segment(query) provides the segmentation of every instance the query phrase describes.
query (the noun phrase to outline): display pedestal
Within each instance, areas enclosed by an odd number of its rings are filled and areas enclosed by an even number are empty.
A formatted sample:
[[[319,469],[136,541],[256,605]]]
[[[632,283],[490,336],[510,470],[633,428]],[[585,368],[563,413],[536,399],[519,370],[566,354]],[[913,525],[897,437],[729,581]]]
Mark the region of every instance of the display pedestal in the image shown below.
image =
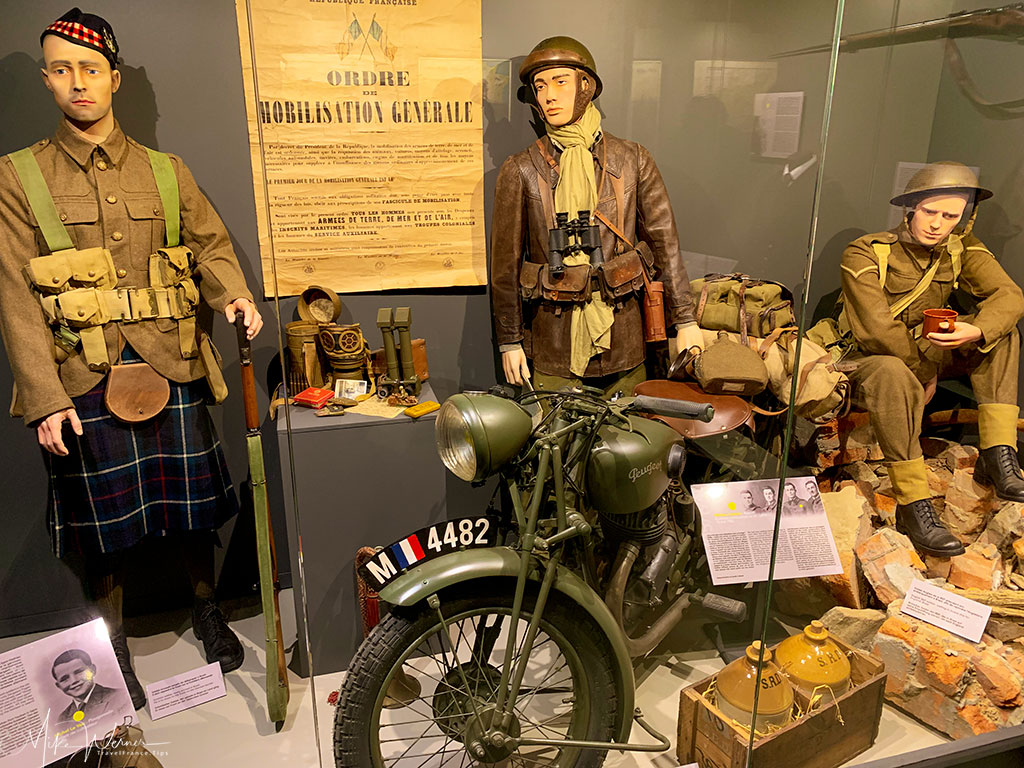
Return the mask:
[[[360,547],[387,545],[416,530],[446,518],[446,472],[437,455],[434,437],[435,412],[414,420],[402,415],[390,419],[352,414],[336,417],[317,417],[311,409],[291,407],[291,450],[285,414],[280,412],[277,423],[292,574],[299,574],[298,551],[301,538],[306,610],[304,617],[299,579],[294,575],[299,673],[308,677],[311,668],[302,634],[307,625],[317,675],[346,669],[362,639],[362,622],[357,603],[354,558]],[[427,383],[420,396],[421,402],[437,399]],[[290,454],[294,460],[294,483],[286,461]]]

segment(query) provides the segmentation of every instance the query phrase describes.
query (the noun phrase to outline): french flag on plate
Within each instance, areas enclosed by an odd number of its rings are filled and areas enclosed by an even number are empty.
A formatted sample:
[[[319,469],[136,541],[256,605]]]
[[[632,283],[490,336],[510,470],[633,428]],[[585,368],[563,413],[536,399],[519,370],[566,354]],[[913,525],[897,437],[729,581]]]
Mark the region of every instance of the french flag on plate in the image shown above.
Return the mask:
[[[407,568],[411,565],[423,559],[425,555],[416,535],[414,534],[403,540],[391,546],[391,549],[403,569]]]

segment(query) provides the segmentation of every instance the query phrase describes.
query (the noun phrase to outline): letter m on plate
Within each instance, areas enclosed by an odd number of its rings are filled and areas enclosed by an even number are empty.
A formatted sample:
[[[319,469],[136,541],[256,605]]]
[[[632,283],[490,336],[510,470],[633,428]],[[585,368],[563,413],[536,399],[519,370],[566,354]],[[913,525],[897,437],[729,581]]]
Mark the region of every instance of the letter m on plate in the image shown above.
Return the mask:
[[[379,586],[385,584],[389,579],[397,574],[397,570],[388,554],[388,550],[382,550],[376,557],[367,562],[365,567],[367,572],[377,580]]]

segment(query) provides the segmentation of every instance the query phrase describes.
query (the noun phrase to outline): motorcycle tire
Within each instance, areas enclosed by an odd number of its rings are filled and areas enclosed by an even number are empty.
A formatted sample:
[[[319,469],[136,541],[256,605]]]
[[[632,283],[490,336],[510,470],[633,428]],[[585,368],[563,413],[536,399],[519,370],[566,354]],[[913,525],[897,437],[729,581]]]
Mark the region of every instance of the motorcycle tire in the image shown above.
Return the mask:
[[[473,711],[479,716],[496,690],[501,664],[492,662],[503,657],[504,646],[491,639],[490,650],[477,652],[493,635],[494,626],[487,627],[488,617],[502,616],[496,632],[506,638],[513,598],[510,581],[479,580],[441,593],[441,607],[452,641],[445,641],[437,611],[422,603],[410,609],[395,608],[364,641],[348,669],[335,713],[334,746],[336,768],[431,768],[447,765],[524,765],[557,768],[599,768],[605,761],[607,750],[570,750],[547,747],[521,747],[507,756],[491,753],[482,758],[471,754],[465,743]],[[614,656],[602,631],[584,609],[553,590],[546,604],[526,676],[516,703],[516,724],[524,738],[536,731],[544,738],[566,738],[608,742],[614,738],[618,701],[614,679]],[[556,651],[565,659],[572,685],[571,702],[557,686],[558,677],[532,670],[535,659],[546,658]],[[526,590],[516,641],[519,647],[536,600],[534,585]],[[405,687],[405,704],[395,705],[393,681],[415,678],[416,688]],[[531,721],[527,713],[539,708],[556,714],[551,720]],[[422,719],[409,721],[408,738],[400,737],[403,711]],[[553,718],[570,718],[564,733],[559,732]],[[467,681],[475,694],[475,709],[465,696]],[[453,641],[459,664],[448,664]],[[448,655],[430,652],[448,644]]]

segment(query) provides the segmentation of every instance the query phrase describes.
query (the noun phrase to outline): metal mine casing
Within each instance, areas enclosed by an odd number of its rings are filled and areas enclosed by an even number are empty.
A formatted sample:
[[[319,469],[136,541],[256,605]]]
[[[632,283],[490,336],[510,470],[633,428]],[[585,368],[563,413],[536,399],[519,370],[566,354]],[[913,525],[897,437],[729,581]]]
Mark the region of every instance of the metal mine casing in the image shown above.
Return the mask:
[[[828,631],[820,621],[814,621],[799,634],[791,636],[779,644],[775,652],[778,665],[796,686],[810,696],[817,687],[828,686],[836,696],[846,693],[850,685],[851,665],[846,655],[830,637]]]
[[[790,682],[771,659],[771,651],[766,648],[760,678],[756,675],[761,642],[755,641],[746,650],[745,655],[725,667],[716,677],[717,707],[723,714],[746,726],[750,726],[753,712],[755,688],[759,687],[756,720],[753,728],[759,732],[764,732],[768,726],[783,726],[791,721],[794,695]]]
[[[591,453],[587,469],[587,487],[594,508],[607,515],[632,514],[646,509],[657,501],[668,487],[667,456],[672,445],[681,441],[680,434],[662,423],[639,417],[629,416],[633,432],[618,427],[606,426],[599,430],[599,439]]]

